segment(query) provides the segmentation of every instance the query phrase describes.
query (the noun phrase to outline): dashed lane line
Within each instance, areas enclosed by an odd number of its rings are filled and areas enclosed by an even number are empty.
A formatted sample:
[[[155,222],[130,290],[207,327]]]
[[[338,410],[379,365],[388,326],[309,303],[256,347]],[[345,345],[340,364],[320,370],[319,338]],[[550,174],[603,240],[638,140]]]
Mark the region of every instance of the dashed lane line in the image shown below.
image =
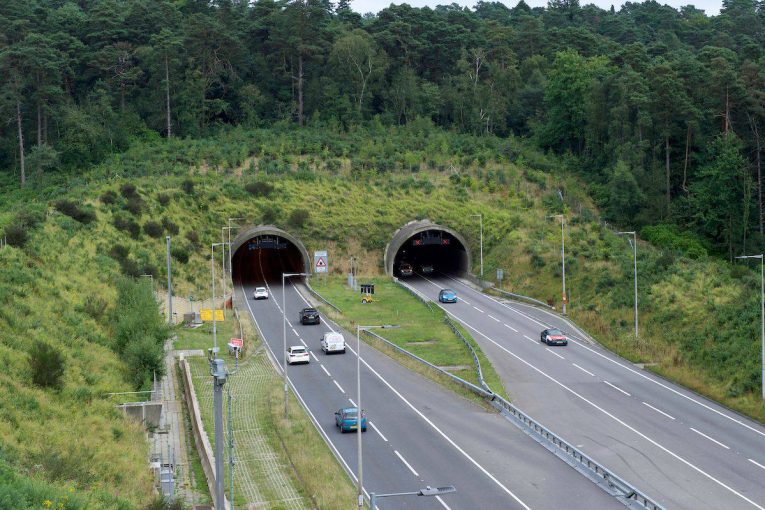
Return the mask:
[[[765,470],[765,465],[761,464],[756,461],[752,459],[748,459],[750,462],[759,467]]]
[[[642,402],[644,405],[657,412],[672,420],[675,420],[676,418],[657,408],[651,405],[646,402]]]
[[[504,326],[505,327],[517,333],[518,331],[518,330],[509,325],[505,323]]]
[[[705,438],[713,442],[726,449],[730,449],[731,448],[722,443],[692,427],[690,427],[690,429]]]
[[[603,382],[614,389],[620,392],[629,397],[631,397],[631,394],[622,389],[617,386],[613,384],[608,381],[604,380]]]
[[[404,458],[397,450],[394,450],[394,452],[398,457],[404,464],[414,475],[415,476],[419,478],[420,475],[419,475],[414,469]]]
[[[320,364],[320,366],[324,372],[325,372],[328,377],[332,377],[330,373],[323,364]]]
[[[501,320],[489,314],[487,314],[490,318],[497,322],[501,322]]]
[[[560,358],[561,359],[565,359],[563,356],[555,352],[548,347],[545,349],[552,354]]]
[[[335,384],[342,393],[345,394],[345,391],[336,380],[333,379],[334,384]]]
[[[595,376],[595,374],[587,370],[575,363],[572,363],[575,367],[588,374],[593,377]]]
[[[386,442],[388,442],[388,440],[381,432],[374,423],[370,421],[369,423],[373,430]]]

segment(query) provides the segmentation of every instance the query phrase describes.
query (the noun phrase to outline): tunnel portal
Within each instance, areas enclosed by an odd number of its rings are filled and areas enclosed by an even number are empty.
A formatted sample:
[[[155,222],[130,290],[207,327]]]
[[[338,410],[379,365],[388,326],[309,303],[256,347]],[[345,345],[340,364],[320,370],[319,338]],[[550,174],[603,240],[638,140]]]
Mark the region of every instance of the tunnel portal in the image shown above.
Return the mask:
[[[243,229],[232,243],[232,256],[233,280],[248,283],[281,282],[282,273],[310,273],[310,261],[308,253],[301,241],[285,231],[271,225],[262,225]]]
[[[438,225],[427,220],[409,222],[397,231],[386,248],[385,257],[385,269],[387,274],[395,276],[407,276],[401,270],[409,263],[415,272],[426,273],[430,272],[446,274],[456,276],[463,276],[469,273],[471,268],[471,258],[467,244],[460,234],[449,228]]]

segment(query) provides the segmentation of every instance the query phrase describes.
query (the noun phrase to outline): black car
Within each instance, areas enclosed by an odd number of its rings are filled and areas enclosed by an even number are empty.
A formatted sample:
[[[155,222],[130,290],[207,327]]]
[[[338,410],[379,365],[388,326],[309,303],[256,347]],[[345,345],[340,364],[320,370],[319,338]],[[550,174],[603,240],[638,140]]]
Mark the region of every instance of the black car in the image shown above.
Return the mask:
[[[319,313],[316,309],[312,308],[303,308],[300,313],[300,323],[304,325],[312,324],[316,325],[320,324],[320,317]]]
[[[563,332],[556,328],[549,328],[542,331],[541,334],[540,341],[549,345],[567,345],[568,341],[567,336]]]

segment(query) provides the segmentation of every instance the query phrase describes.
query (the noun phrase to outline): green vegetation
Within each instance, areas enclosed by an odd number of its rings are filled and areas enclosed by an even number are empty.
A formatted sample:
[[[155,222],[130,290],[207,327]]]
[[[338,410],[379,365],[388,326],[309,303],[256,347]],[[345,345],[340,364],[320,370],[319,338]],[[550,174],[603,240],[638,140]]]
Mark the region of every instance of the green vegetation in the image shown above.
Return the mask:
[[[320,280],[313,283],[315,290],[341,309],[342,315],[335,318],[350,331],[355,333],[355,324],[371,325],[396,324],[401,328],[373,331],[406,350],[480,387],[472,356],[467,348],[444,321],[445,313],[434,304],[428,306],[388,278],[369,278],[362,281],[375,284],[375,301],[370,304],[362,304],[358,293],[347,287],[344,277],[334,277],[328,280]],[[484,378],[489,387],[502,396],[506,394],[501,382],[493,367],[468,334],[461,330],[478,352]]]

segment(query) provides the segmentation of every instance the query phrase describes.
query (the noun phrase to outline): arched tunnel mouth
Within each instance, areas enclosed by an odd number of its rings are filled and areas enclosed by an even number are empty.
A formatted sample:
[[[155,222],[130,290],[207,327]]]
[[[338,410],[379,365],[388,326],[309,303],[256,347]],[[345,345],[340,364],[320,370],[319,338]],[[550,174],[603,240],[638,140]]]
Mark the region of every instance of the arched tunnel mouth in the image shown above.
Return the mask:
[[[470,257],[463,240],[454,233],[434,225],[433,228],[418,230],[404,238],[396,249],[392,262],[392,272],[394,276],[406,278],[408,276],[407,263],[415,273],[426,274],[445,274],[451,276],[464,276],[470,272]]]
[[[276,283],[281,281],[283,273],[307,273],[308,263],[306,250],[299,241],[272,231],[260,232],[256,231],[248,235],[243,240],[238,238],[238,242],[233,244],[232,271],[232,277],[233,281],[245,284]]]

